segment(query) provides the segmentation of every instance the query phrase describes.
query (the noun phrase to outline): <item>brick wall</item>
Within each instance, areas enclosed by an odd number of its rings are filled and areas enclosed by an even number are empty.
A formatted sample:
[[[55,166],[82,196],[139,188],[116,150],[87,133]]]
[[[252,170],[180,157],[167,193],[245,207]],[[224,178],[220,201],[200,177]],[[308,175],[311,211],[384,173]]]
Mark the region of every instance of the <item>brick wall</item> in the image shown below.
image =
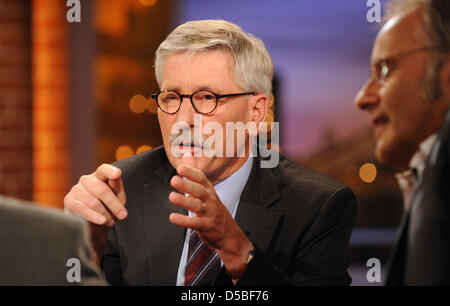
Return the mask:
[[[70,161],[69,144],[69,120],[68,116],[69,104],[68,55],[68,24],[66,20],[67,9],[64,1],[46,0],[32,0],[32,84],[33,106],[32,110],[33,134],[33,200],[42,204],[59,207],[63,207],[63,199],[68,190]]]
[[[30,200],[32,192],[32,167],[31,132],[30,53],[30,15],[29,0],[0,0],[0,194]]]

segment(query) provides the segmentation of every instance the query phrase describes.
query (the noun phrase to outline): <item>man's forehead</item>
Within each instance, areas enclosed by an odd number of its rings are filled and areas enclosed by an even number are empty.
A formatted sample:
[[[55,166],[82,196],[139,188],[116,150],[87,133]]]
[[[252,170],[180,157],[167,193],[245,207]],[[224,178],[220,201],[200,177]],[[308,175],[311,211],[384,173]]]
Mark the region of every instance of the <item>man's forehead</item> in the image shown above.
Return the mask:
[[[192,53],[175,53],[168,56],[164,65],[162,77],[162,87],[175,90],[183,83],[193,85],[198,90],[204,89],[209,90],[217,89],[223,83],[224,79],[233,78],[234,62],[232,55],[228,52],[220,50],[211,50]]]
[[[166,62],[170,60],[180,62],[190,62],[203,61],[206,59],[212,61],[217,61],[218,58],[225,60],[223,61],[234,63],[234,60],[230,52],[222,49],[211,49],[213,50],[191,51],[186,51],[178,52],[168,55],[166,59]]]
[[[421,9],[416,9],[408,12],[395,15],[388,20],[379,32],[375,41],[372,56],[372,62],[376,62],[377,60],[416,48],[426,46],[427,38],[425,32],[423,18]]]

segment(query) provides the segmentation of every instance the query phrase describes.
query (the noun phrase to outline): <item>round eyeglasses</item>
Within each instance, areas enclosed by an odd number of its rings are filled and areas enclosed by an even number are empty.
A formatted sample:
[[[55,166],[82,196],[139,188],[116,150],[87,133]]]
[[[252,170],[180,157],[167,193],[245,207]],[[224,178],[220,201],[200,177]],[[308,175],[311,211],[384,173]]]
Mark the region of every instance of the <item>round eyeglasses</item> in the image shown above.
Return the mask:
[[[181,103],[185,97],[190,99],[192,105],[195,111],[202,114],[210,114],[216,109],[219,99],[224,98],[241,96],[246,95],[256,95],[252,92],[239,93],[227,94],[217,94],[211,91],[205,90],[200,90],[195,92],[190,95],[185,94],[181,94],[173,90],[165,90],[150,96],[156,101],[156,102],[160,110],[168,114],[174,114],[178,112],[181,107]]]

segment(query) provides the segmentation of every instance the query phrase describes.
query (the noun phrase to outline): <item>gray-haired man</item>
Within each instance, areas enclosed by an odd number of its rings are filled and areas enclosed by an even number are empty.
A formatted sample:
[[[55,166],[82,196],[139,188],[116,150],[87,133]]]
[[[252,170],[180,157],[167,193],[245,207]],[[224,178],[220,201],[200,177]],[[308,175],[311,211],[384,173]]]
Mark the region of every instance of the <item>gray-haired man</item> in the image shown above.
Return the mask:
[[[196,285],[226,284],[255,285],[331,284],[346,285],[351,282],[346,270],[348,264],[348,244],[355,217],[355,199],[351,190],[328,178],[295,165],[284,157],[272,168],[261,168],[261,158],[250,157],[250,131],[245,131],[244,139],[234,139],[235,133],[227,131],[227,123],[258,124],[265,121],[268,109],[273,71],[272,61],[262,42],[233,24],[222,20],[205,20],[185,23],[174,30],[160,46],[156,53],[155,70],[161,92],[152,95],[158,104],[158,115],[164,146],[119,162],[114,165],[102,165],[93,174],[82,177],[65,198],[65,208],[97,225],[98,233],[94,238],[106,277],[113,284]],[[207,144],[200,139],[173,137],[175,126],[182,122],[186,131],[195,130],[196,117],[205,126],[224,132],[215,144],[215,155],[204,154]],[[212,133],[202,130],[201,137]],[[112,227],[107,240],[108,227]]]

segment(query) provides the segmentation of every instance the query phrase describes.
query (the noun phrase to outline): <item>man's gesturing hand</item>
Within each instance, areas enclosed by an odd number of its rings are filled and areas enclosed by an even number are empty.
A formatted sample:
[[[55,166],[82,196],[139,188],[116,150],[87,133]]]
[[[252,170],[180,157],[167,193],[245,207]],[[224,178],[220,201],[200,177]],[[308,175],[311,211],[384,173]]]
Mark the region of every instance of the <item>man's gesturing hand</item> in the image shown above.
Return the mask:
[[[254,247],[234,220],[226,208],[220,200],[213,186],[202,171],[185,165],[180,165],[177,169],[177,174],[171,179],[170,183],[172,187],[182,193],[172,192],[169,195],[169,201],[180,207],[194,212],[196,216],[189,216],[173,213],[169,216],[170,221],[176,225],[197,230],[201,239],[217,251],[228,271],[236,278],[241,275],[233,275],[233,271],[242,271],[242,266],[245,265],[248,254]],[[184,194],[190,194],[186,197]]]
[[[105,225],[108,227],[112,227],[117,219],[121,220],[127,217],[127,210],[125,209],[126,197],[121,176],[121,169],[107,164],[102,164],[93,174],[81,176],[78,182],[70,191],[66,196],[64,200],[64,210],[80,216],[92,223],[98,225]]]

